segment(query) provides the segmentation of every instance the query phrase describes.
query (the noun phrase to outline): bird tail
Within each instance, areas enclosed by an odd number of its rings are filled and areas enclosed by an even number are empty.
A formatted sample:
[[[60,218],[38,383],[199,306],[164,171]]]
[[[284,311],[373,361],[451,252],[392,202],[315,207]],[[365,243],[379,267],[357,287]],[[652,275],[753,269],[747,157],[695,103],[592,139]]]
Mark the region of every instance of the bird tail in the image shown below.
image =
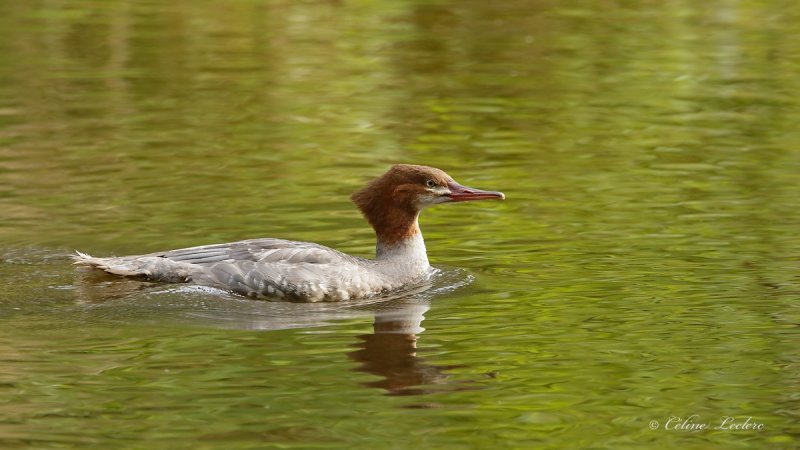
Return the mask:
[[[174,282],[186,282],[190,280],[191,265],[174,261],[158,256],[147,255],[118,257],[99,258],[78,251],[71,257],[74,261],[72,264],[99,269],[111,274],[128,277],[142,277],[154,280]]]

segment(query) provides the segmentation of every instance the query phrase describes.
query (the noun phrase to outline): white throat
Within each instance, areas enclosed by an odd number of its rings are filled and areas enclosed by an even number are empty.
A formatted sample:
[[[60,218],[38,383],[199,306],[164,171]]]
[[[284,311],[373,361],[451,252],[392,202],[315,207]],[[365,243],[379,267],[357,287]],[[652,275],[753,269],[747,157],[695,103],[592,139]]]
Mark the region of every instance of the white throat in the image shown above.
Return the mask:
[[[427,256],[425,244],[421,233],[417,233],[412,236],[404,240],[392,245],[387,245],[379,242],[376,247],[376,259],[380,271],[393,277],[404,278],[416,278],[429,272],[430,268],[429,262]]]

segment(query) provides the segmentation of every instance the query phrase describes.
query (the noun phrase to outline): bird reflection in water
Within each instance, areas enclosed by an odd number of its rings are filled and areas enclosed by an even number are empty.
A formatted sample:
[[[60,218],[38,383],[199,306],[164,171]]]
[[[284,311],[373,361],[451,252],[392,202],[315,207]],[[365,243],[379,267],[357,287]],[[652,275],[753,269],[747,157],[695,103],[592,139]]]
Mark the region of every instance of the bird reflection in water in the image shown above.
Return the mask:
[[[373,325],[373,333],[359,336],[359,341],[355,346],[359,349],[348,354],[349,358],[361,364],[356,370],[379,376],[382,379],[363,383],[365,386],[385,389],[389,395],[418,395],[435,391],[429,386],[445,384],[449,378],[445,371],[458,366],[442,366],[429,363],[423,358],[417,355],[417,336],[425,330],[421,325],[425,313],[429,308],[429,304],[408,304],[406,305],[395,305],[375,311],[375,319]]]
[[[432,364],[418,354],[417,341],[424,330],[422,323],[433,298],[469,283],[473,278],[461,271],[453,270],[439,274],[432,283],[393,297],[370,303],[302,303],[255,301],[217,291],[211,292],[184,286],[166,289],[161,285],[130,279],[112,277],[98,271],[78,270],[75,282],[78,302],[91,307],[91,311],[101,320],[129,321],[157,317],[160,322],[189,322],[196,325],[255,330],[277,330],[295,328],[311,328],[333,325],[340,321],[368,316],[374,316],[372,333],[359,335],[347,357],[359,364],[354,370],[377,376],[381,379],[361,383],[367,387],[383,389],[389,395],[417,395],[450,390],[475,389],[475,383],[452,381],[446,371],[463,366]]]

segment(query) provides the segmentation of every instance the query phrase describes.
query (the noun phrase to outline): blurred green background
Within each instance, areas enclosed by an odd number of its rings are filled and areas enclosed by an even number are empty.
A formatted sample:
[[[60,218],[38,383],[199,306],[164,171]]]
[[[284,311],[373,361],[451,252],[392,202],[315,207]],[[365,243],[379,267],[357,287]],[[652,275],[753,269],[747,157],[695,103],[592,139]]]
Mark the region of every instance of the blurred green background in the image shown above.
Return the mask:
[[[217,449],[282,448],[681,448],[798,448],[800,174],[800,11],[792,1],[346,1],[0,1],[0,448],[114,448]],[[397,161],[438,166],[466,185],[505,191],[508,200],[426,209],[421,220],[431,260],[443,273],[430,292],[368,305],[291,305],[252,301],[207,292],[101,278],[81,280],[67,257],[74,248],[103,257],[264,236],[319,242],[350,253],[371,257],[374,235],[347,198],[350,193]],[[725,415],[765,424],[764,430],[663,430],[667,418],[692,416],[715,427]]]

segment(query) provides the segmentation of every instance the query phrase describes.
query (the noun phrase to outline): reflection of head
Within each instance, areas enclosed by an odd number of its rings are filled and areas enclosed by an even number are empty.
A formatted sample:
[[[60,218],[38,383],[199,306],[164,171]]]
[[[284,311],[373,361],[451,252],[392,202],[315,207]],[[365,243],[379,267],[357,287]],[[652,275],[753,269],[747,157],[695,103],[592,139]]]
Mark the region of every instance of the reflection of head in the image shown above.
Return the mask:
[[[410,395],[424,393],[422,389],[408,389],[416,386],[440,384],[447,378],[440,367],[425,363],[425,360],[416,356],[416,335],[425,330],[421,326],[423,314],[430,308],[426,305],[406,305],[375,312],[374,334],[359,335],[358,350],[348,354],[350,358],[361,363],[357,370],[383,377],[379,380],[365,383],[366,386],[381,388],[394,395]]]

